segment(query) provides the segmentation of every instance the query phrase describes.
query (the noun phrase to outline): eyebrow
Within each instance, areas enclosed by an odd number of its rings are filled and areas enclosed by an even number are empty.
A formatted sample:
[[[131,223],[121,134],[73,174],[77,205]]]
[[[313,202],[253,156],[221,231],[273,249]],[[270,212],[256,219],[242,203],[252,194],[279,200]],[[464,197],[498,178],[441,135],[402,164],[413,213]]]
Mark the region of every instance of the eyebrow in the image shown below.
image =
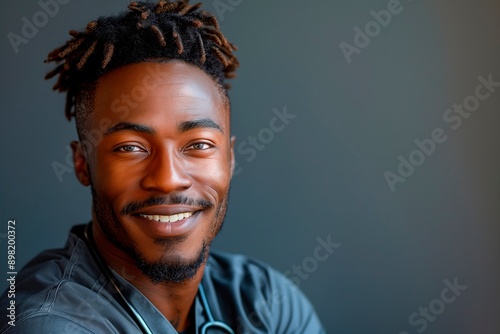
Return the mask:
[[[113,134],[117,132],[126,131],[130,131],[142,133],[149,134],[151,135],[156,133],[156,131],[152,128],[148,126],[138,124],[134,123],[124,122],[120,122],[106,130],[105,135],[109,135]]]
[[[142,133],[150,135],[157,134],[154,128],[148,126],[135,123],[123,122],[119,122],[106,130],[105,135],[110,135],[119,132],[126,131],[130,131]],[[224,133],[221,127],[217,123],[207,117],[202,119],[181,122],[178,126],[178,131],[182,133],[187,132],[194,129],[203,128],[215,129],[223,133]]]
[[[202,118],[204,119],[199,119],[190,121],[186,121],[179,124],[178,127],[179,132],[186,132],[195,129],[202,128],[215,129],[221,132],[222,133],[224,133],[222,129],[217,123],[212,120],[208,118]]]

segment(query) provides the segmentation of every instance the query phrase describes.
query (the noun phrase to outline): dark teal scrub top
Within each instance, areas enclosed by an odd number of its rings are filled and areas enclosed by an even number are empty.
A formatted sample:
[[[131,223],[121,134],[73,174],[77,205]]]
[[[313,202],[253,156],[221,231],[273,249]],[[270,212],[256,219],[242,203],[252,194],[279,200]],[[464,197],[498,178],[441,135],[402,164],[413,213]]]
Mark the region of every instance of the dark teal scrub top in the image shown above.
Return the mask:
[[[128,334],[143,333],[123,305],[116,291],[99,268],[91,254],[83,237],[84,224],[73,228],[63,249],[44,251],[27,264],[16,276],[15,326],[10,326],[6,311],[11,299],[6,298],[6,293],[2,294],[0,328],[0,333],[39,334],[104,334],[111,333]],[[312,334],[325,333],[311,304],[301,292],[284,276],[267,265],[244,256],[211,251],[202,282],[213,318],[229,325],[235,333]],[[113,272],[123,295],[142,317],[152,333],[177,333],[170,323],[143,294],[123,278],[128,274]],[[197,333],[208,320],[198,294],[194,307],[195,321],[192,333]],[[209,334],[222,333],[213,329]]]

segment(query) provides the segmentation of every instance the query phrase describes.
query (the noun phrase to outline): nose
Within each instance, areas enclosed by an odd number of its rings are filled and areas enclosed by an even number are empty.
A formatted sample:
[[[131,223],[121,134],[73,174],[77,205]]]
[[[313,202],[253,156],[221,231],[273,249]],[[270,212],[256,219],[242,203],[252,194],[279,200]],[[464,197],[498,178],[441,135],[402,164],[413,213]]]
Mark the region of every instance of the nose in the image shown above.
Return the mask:
[[[190,177],[186,170],[180,154],[174,149],[170,150],[165,150],[158,152],[148,161],[148,165],[143,176],[141,184],[142,188],[149,191],[159,192],[165,194],[186,189],[191,186],[191,182]]]

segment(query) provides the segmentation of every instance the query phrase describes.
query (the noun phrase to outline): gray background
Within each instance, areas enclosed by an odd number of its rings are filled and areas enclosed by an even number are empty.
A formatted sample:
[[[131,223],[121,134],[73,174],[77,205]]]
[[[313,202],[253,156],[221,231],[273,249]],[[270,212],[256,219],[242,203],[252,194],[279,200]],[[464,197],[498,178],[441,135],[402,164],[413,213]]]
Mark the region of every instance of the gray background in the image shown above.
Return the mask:
[[[242,66],[231,92],[233,108],[233,131],[241,143],[270,125],[273,107],[297,115],[250,163],[248,154],[236,153],[241,171],[233,180],[230,208],[224,229],[214,247],[256,257],[285,272],[295,265],[311,265],[318,238],[328,238],[342,245],[301,280],[300,287],[312,301],[329,333],[415,333],[423,327],[410,325],[409,316],[439,299],[446,279],[468,287],[427,325],[425,333],[500,333],[500,253],[499,230],[500,160],[498,156],[500,87],[455,131],[442,118],[446,110],[474,93],[480,75],[500,82],[500,2],[492,0],[460,1],[401,0],[402,9],[348,64],[339,46],[342,41],[353,45],[355,25],[364,28],[373,18],[369,11],[386,9],[389,1],[283,1],[219,0],[232,8],[218,16],[225,34],[241,48],[238,53]],[[64,96],[51,92],[52,82],[44,82],[43,75],[50,69],[42,61],[50,50],[66,41],[69,28],[81,29],[91,18],[120,11],[128,1],[69,1],[15,54],[6,33],[21,33],[22,17],[30,18],[41,9],[35,0],[2,3],[1,31],[2,101],[1,143],[1,195],[0,268],[6,273],[6,223],[11,217],[17,220],[17,265],[21,266],[42,249],[62,246],[70,226],[90,219],[90,193],[78,184],[72,172],[64,174],[60,183],[51,166],[54,161],[65,165],[67,143],[76,137],[74,127],[63,116]],[[429,138],[434,128],[442,128],[448,138],[392,193],[384,177],[385,170],[397,173],[399,154],[407,158],[417,147],[413,141]],[[205,1],[205,9],[213,10],[214,1]]]

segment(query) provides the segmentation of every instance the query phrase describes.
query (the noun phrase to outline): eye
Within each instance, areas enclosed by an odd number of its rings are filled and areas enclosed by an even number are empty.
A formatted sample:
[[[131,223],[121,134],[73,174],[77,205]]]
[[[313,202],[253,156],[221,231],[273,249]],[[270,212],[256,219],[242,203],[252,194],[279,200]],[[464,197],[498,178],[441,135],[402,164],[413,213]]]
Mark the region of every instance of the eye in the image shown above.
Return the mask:
[[[187,146],[187,150],[195,150],[202,151],[207,150],[214,147],[213,146],[213,145],[203,142],[198,142],[193,144],[188,147]]]
[[[115,152],[131,153],[140,152],[145,152],[147,151],[143,148],[139,146],[135,145],[121,145],[123,146],[119,146],[114,149]]]

